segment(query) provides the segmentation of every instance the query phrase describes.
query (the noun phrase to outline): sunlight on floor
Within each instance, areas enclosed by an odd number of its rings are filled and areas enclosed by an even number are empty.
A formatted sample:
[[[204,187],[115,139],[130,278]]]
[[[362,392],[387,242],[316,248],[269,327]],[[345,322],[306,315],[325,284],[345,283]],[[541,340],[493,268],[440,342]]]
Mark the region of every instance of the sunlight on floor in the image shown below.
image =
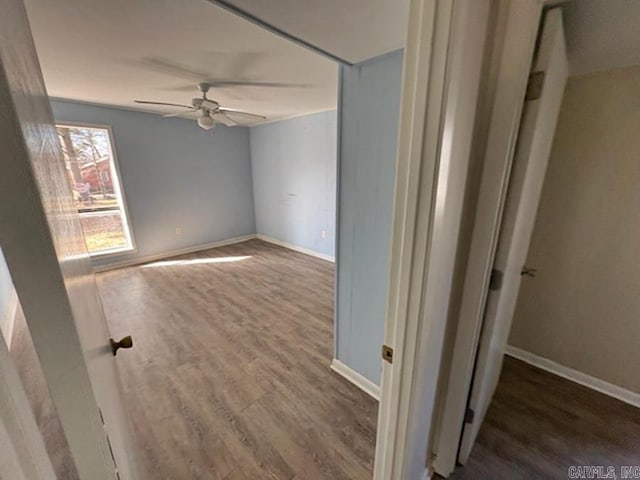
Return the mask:
[[[186,266],[204,264],[226,263],[242,261],[253,257],[250,256],[228,256],[230,257],[208,258],[202,258],[179,260],[171,260],[154,262],[149,264],[143,265],[142,268],[148,268],[174,266]]]

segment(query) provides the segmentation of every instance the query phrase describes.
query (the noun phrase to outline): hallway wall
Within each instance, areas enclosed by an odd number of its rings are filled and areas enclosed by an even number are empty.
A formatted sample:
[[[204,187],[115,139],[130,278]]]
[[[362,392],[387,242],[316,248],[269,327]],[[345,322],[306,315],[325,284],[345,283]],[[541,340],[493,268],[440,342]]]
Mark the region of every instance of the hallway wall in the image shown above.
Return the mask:
[[[640,102],[640,66],[571,78],[568,83],[560,115],[526,266],[538,269],[536,277],[523,280],[509,341],[511,345],[562,365],[640,394],[640,377],[634,370],[640,363],[640,263],[637,258],[640,241]]]

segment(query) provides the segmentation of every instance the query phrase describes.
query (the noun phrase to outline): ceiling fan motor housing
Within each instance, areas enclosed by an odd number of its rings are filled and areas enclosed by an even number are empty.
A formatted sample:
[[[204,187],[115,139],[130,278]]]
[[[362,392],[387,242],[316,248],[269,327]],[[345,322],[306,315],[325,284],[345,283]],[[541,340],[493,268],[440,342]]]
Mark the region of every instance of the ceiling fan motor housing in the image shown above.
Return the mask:
[[[201,109],[206,109],[211,111],[215,111],[220,108],[220,104],[216,101],[204,98],[193,98],[191,103],[194,108]]]
[[[213,129],[216,123],[220,123],[232,127],[240,124],[228,115],[230,114],[247,118],[264,120],[266,117],[233,109],[223,108],[217,101],[209,99],[205,93],[210,90],[211,86],[208,82],[201,82],[198,87],[202,94],[202,97],[192,98],[191,102],[191,106],[166,102],[162,102],[141,100],[133,100],[137,103],[156,105],[179,107],[188,109],[184,112],[173,112],[162,116],[169,117],[179,116],[182,114],[198,114],[197,122],[200,127],[206,130]]]
[[[219,109],[220,105],[219,103],[213,100],[207,99],[202,99],[200,106],[200,108],[204,108],[211,111],[216,111]]]

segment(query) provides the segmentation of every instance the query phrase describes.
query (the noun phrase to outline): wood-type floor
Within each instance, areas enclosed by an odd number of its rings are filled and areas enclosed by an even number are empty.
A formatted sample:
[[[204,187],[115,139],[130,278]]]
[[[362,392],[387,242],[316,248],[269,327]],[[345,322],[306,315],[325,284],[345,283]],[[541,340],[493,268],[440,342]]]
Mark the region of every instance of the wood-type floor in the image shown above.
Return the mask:
[[[469,460],[464,467],[459,467],[452,477],[456,480],[525,480],[568,479],[569,466],[611,466],[615,468],[617,478],[621,478],[621,465],[640,465],[640,409],[510,357],[506,356],[500,382]]]
[[[141,454],[139,460],[144,480],[224,479],[228,480],[293,479],[370,479],[372,475],[377,415],[377,402],[329,369],[333,351],[334,264],[256,240],[149,264],[104,273],[97,276],[112,336],[133,335],[134,349],[119,351],[117,359],[126,390],[126,399]]]
[[[333,348],[333,264],[252,239],[244,243],[101,274],[98,278],[112,336],[133,335],[135,348],[118,352],[117,360],[125,386],[125,396],[138,446],[142,480],[371,479],[378,403],[329,369]],[[469,461],[452,475],[455,480],[567,479],[570,465],[614,465],[620,479],[620,465],[640,465],[640,409],[506,356],[499,385]],[[19,315],[11,350],[60,480],[74,480],[77,476],[23,319]]]

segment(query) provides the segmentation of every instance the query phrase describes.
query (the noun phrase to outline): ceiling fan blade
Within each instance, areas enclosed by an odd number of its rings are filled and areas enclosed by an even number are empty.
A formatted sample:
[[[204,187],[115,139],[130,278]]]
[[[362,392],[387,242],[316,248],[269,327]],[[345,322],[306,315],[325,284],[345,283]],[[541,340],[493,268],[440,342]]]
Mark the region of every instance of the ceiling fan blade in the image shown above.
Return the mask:
[[[260,115],[246,112],[239,110],[227,108],[219,108],[218,112],[224,113],[229,115],[233,118],[235,116],[239,117],[243,117],[251,121],[265,120],[267,117]]]
[[[236,86],[243,87],[257,87],[280,88],[308,88],[310,84],[276,82],[244,80],[213,80],[209,82],[213,88],[217,88],[232,87]]]
[[[167,118],[175,117],[196,118],[194,117],[201,115],[200,110],[192,109],[194,110],[186,111],[178,111],[165,114],[162,115],[162,117]]]
[[[234,87],[246,87],[269,88],[308,88],[312,86],[308,84],[296,83],[266,82],[246,80],[225,80],[207,79],[206,82],[210,84],[213,89],[218,89]],[[172,91],[191,92],[197,89],[192,85],[184,85],[182,86],[172,87],[166,89]]]
[[[239,124],[236,122],[224,113],[213,113],[212,117],[216,122],[224,124],[226,126],[231,127],[236,126]]]
[[[139,65],[146,67],[147,69],[154,70],[157,72],[171,75],[194,81],[193,89],[197,89],[195,83],[202,81],[212,74],[200,71],[199,71],[187,65],[174,62],[165,58],[157,57],[148,57],[135,62]]]
[[[135,103],[144,104],[154,105],[167,106],[181,107],[186,108],[192,110],[198,110],[193,107],[194,106],[188,105],[180,104],[164,102],[149,101],[139,100],[134,100]]]

